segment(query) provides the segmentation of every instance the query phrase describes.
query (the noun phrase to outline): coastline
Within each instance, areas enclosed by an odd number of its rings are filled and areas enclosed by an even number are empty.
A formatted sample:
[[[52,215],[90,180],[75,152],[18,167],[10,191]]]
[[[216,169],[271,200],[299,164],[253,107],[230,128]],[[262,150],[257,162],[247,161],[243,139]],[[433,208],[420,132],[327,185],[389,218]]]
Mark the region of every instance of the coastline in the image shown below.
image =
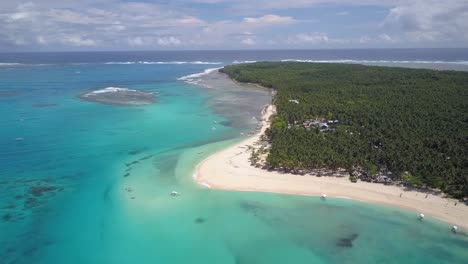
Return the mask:
[[[415,220],[419,213],[441,220],[450,224],[449,228],[453,225],[457,225],[462,233],[468,233],[468,206],[455,200],[444,198],[440,196],[413,190],[409,190],[399,186],[390,186],[381,184],[364,182],[353,183],[346,177],[339,177],[327,176],[319,177],[311,175],[300,176],[276,171],[269,171],[251,166],[249,161],[250,153],[248,146],[252,146],[258,141],[270,124],[269,118],[276,112],[274,105],[270,104],[264,108],[262,112],[261,129],[251,136],[208,157],[198,164],[192,178],[200,185],[207,188],[242,191],[265,192],[312,196],[319,196],[326,193],[329,197],[346,199],[392,206],[415,211]]]

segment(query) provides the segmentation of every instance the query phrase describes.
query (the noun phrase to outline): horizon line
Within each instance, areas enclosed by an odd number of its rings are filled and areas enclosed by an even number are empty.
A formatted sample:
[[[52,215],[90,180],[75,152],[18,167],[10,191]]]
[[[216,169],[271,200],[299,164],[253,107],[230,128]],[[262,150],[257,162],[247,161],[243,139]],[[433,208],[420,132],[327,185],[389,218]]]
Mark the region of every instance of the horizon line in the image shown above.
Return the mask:
[[[284,49],[280,48],[276,49],[168,49],[158,50],[154,49],[142,50],[55,50],[47,51],[41,50],[33,51],[35,50],[15,51],[0,51],[0,54],[25,53],[83,53],[90,52],[88,53],[97,52],[95,53],[102,52],[205,52],[228,51],[314,51],[347,50],[432,50],[461,50],[465,49],[468,50],[468,47],[410,47],[406,48],[328,48],[294,49]]]

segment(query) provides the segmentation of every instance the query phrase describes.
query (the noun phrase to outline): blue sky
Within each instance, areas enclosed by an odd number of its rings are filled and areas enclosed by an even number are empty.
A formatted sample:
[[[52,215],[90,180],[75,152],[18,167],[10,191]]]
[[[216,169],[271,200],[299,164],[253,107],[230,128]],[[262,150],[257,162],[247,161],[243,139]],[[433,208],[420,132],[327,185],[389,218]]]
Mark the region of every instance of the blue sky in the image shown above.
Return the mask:
[[[396,48],[419,47],[468,47],[468,1],[464,0],[330,0],[165,0],[157,1],[143,0],[137,1],[115,0],[46,0],[26,1],[10,0],[0,2],[0,52],[17,51],[111,50],[163,50],[186,49],[304,49],[349,48]]]

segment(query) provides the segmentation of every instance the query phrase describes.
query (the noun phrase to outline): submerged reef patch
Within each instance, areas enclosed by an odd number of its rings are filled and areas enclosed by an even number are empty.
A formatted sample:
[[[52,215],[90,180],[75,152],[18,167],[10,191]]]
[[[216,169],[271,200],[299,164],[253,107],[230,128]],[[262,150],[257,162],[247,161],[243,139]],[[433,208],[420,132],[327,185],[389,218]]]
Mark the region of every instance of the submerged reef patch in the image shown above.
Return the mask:
[[[132,150],[127,153],[130,155],[135,155],[140,154],[144,152],[149,148],[145,147],[144,148]]]
[[[353,242],[358,236],[358,234],[354,233],[346,237],[341,238],[336,242],[336,246],[344,248],[351,248],[353,246]]]
[[[129,163],[126,163],[126,166],[129,167],[132,165],[139,163],[139,161],[133,161]]]
[[[155,155],[148,155],[139,159],[137,160],[141,161],[149,159],[153,157]]]
[[[200,217],[198,217],[193,221],[197,224],[201,224],[205,222],[206,220],[207,219]]]
[[[140,106],[152,104],[156,101],[155,100],[154,93],[141,91],[132,89],[115,87],[107,87],[107,88],[86,93],[78,96],[81,99],[87,101],[104,104],[120,106]]]
[[[41,108],[54,107],[59,105],[55,103],[34,103],[36,104],[32,104],[32,107],[39,108]]]
[[[9,192],[8,198],[0,203],[0,210],[5,210],[0,216],[0,220],[12,222],[13,221],[21,220],[25,217],[21,211],[26,212],[36,207],[46,204],[56,195],[64,190],[64,187],[60,185],[56,182],[49,178],[19,178],[5,183],[5,185],[0,185],[0,191],[4,193]]]
[[[31,195],[36,196],[41,196],[46,193],[51,192],[58,190],[59,190],[59,188],[54,186],[31,186],[28,191]]]
[[[0,91],[0,98],[3,98],[12,97],[18,96],[22,93],[19,91],[11,91],[5,90],[7,91]]]

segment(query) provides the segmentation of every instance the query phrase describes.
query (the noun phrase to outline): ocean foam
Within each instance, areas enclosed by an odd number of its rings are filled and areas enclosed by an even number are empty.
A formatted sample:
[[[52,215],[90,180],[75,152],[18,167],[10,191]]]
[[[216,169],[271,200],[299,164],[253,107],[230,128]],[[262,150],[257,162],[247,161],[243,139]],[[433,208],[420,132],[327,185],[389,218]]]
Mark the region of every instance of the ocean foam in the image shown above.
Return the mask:
[[[103,64],[107,64],[126,65],[138,64],[147,65],[180,65],[186,64],[207,65],[218,65],[223,63],[221,62],[217,62],[197,61],[128,61],[126,62],[107,62]]]
[[[93,91],[83,96],[86,96],[90,94],[100,94],[104,93],[121,92],[125,92],[123,91],[132,92],[137,92],[137,90],[130,89],[126,88],[114,87],[109,87],[102,89]]]
[[[248,60],[242,61],[235,60],[231,63],[236,64],[244,64],[251,63],[255,63],[258,61],[254,61],[252,60],[253,61]]]
[[[3,66],[14,66],[23,65],[20,63],[0,63],[0,67]]]
[[[135,62],[107,62],[103,64],[108,64],[113,65],[111,64],[124,65],[135,64]]]
[[[193,82],[197,81],[194,79],[197,79],[205,75],[209,74],[218,70],[222,68],[223,67],[216,67],[218,68],[213,68],[205,69],[203,72],[189,75],[178,78],[177,80],[180,80],[188,82]]]

